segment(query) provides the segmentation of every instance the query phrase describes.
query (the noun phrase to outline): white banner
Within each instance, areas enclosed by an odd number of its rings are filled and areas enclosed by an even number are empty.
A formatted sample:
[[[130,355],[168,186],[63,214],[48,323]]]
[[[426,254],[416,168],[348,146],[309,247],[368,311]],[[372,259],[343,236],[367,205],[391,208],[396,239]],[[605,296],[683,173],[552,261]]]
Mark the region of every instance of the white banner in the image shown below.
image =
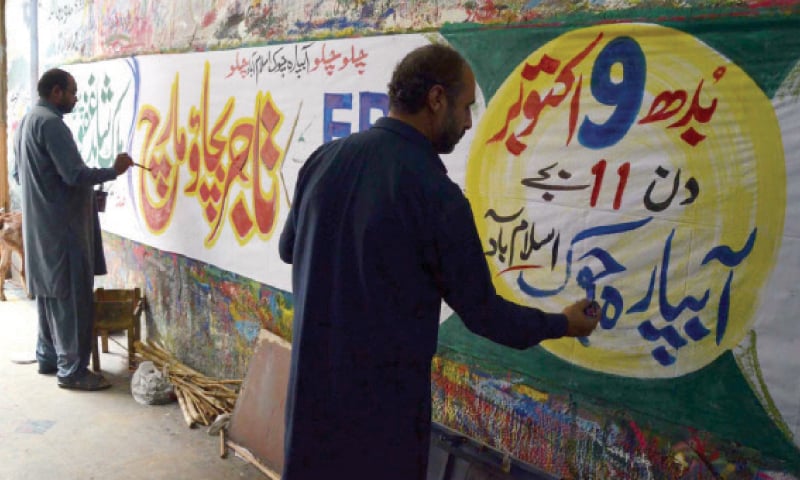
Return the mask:
[[[140,166],[103,188],[112,191],[101,223],[108,231],[160,249],[179,253],[290,292],[291,288],[291,267],[280,260],[276,248],[294,190],[297,172],[309,155],[324,142],[366,129],[388,112],[387,86],[396,63],[412,49],[430,43],[429,35],[403,35],[297,43],[227,51],[138,57],[68,67],[79,84],[79,102],[73,115],[67,117],[88,163],[110,167],[117,152],[128,150]],[[462,184],[471,136],[469,131],[457,149],[445,159],[451,177]],[[480,97],[474,109],[476,123],[484,106]]]

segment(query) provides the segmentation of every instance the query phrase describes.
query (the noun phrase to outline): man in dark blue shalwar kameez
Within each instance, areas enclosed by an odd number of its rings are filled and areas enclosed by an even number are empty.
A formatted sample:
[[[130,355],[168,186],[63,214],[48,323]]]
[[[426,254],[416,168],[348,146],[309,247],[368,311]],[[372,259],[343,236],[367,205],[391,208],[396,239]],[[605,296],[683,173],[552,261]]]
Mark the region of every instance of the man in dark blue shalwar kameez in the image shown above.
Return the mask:
[[[438,153],[450,153],[472,123],[470,109],[475,99],[475,80],[471,69],[457,51],[442,45],[428,45],[412,52],[396,66],[389,88],[390,112],[369,130],[328,143],[313,153],[300,171],[291,210],[280,240],[281,259],[293,265],[294,319],[291,368],[286,407],[284,480],[313,480],[327,478],[386,480],[418,480],[426,477],[431,419],[430,365],[436,346],[442,298],[456,311],[470,330],[506,346],[523,349],[550,338],[589,335],[599,320],[584,313],[589,300],[579,301],[556,315],[509,302],[496,294],[467,199],[448,177]]]

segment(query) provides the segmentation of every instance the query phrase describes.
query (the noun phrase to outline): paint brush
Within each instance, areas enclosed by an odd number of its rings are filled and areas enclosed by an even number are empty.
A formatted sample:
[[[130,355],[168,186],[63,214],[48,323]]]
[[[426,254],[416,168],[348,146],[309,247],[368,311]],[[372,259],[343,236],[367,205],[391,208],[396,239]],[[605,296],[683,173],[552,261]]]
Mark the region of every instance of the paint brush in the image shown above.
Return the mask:
[[[133,164],[134,165],[145,170],[150,171],[151,169],[152,168],[143,165],[136,162],[132,162]]]

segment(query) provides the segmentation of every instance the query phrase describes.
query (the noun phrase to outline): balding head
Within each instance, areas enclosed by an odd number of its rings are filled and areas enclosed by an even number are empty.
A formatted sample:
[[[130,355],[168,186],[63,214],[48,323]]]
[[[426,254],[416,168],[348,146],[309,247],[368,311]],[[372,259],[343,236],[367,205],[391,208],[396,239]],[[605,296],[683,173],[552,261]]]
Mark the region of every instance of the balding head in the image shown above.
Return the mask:
[[[408,54],[398,63],[388,86],[389,104],[391,110],[397,113],[408,114],[416,114],[425,106],[430,89],[435,85],[442,85],[449,99],[457,97],[463,87],[463,73],[465,68],[469,68],[468,64],[460,54],[449,46],[438,44],[430,44],[416,49]]]

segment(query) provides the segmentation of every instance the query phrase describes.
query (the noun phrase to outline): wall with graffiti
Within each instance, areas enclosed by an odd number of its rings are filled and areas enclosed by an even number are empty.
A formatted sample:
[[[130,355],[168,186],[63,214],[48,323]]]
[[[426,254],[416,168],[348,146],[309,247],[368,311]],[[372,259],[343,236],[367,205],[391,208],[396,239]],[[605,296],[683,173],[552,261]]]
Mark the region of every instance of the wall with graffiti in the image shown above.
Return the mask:
[[[577,297],[594,297],[602,307],[601,326],[591,338],[555,340],[526,351],[509,350],[469,333],[453,311],[443,305],[433,391],[435,419],[563,478],[597,479],[704,478],[800,479],[800,325],[792,312],[800,310],[797,275],[800,270],[800,135],[800,1],[684,4],[604,2],[322,1],[318,2],[205,0],[178,2],[39,2],[38,49],[43,67],[62,65],[78,79],[80,101],[68,121],[88,163],[108,167],[118,151],[128,150],[141,166],[103,187],[111,192],[102,220],[110,269],[105,285],[142,285],[148,297],[147,332],[194,367],[221,376],[242,376],[259,327],[291,337],[292,308],[290,268],[277,257],[277,238],[286,217],[299,168],[318,144],[368,128],[388,110],[385,87],[395,63],[414,47],[444,41],[460,51],[473,66],[479,87],[472,128],[444,164],[469,198],[496,288],[506,299],[558,311]],[[9,55],[9,74],[26,92],[20,47]],[[11,133],[27,99],[19,92],[9,111]],[[6,1],[7,10],[24,19],[26,1]]]

